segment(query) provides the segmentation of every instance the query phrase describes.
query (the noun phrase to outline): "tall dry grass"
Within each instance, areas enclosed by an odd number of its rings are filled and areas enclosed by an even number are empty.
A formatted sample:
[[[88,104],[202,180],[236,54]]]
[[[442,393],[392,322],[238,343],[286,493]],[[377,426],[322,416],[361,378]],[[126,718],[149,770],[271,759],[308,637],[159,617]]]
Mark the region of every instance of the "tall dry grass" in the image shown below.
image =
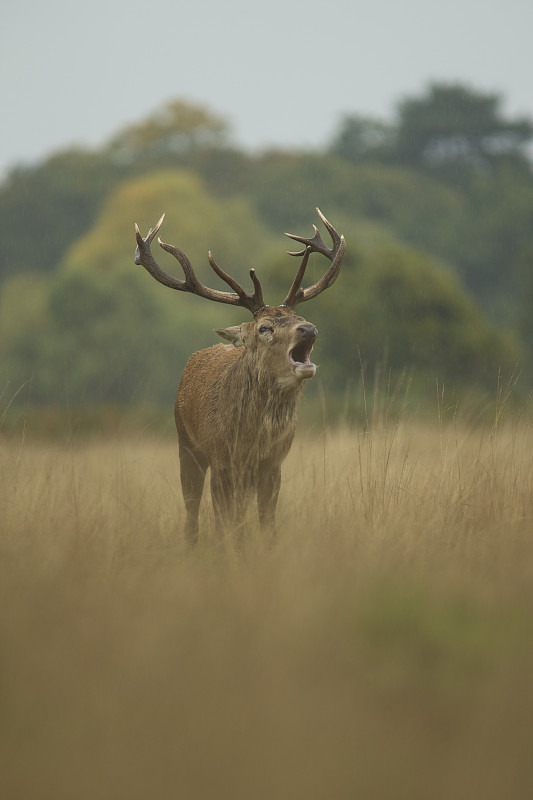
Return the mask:
[[[484,430],[457,423],[396,422],[359,430],[318,431],[299,436],[285,465],[279,509],[279,542],[272,548],[260,540],[253,515],[243,554],[214,544],[208,499],[202,508],[203,537],[196,551],[187,550],[181,536],[183,513],[177,479],[176,442],[136,437],[61,445],[23,439],[0,438],[0,634],[1,640],[0,795],[7,800],[108,800],[225,798],[255,800],[430,798],[434,800],[529,798],[533,789],[533,430],[525,422]]]

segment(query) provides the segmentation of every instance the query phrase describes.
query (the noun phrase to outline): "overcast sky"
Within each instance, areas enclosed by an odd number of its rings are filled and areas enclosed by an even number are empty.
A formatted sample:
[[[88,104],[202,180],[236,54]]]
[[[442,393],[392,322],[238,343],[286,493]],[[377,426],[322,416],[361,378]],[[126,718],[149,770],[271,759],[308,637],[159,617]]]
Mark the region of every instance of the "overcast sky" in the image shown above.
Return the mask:
[[[35,161],[73,144],[99,145],[124,125],[137,121],[176,96],[201,103],[230,120],[235,140],[246,147],[322,145],[337,128],[343,112],[390,117],[398,100],[421,93],[430,80],[461,81],[478,89],[500,92],[505,98],[505,112],[533,117],[533,0],[326,0],[267,0],[161,0],[149,3],[138,0],[18,0],[2,10],[2,45],[0,49],[0,177],[11,166]]]

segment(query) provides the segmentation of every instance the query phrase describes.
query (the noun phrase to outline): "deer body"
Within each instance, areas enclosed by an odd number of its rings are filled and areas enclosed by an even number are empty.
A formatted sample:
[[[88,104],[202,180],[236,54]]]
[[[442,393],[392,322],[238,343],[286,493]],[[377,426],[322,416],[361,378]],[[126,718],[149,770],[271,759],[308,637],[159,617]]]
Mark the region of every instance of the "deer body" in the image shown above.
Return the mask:
[[[175,409],[175,416],[179,439],[181,478],[187,513],[187,533],[190,539],[196,537],[198,529],[198,511],[207,467],[211,468],[211,491],[217,526],[220,530],[226,525],[236,527],[241,523],[250,497],[256,494],[260,521],[262,528],[273,528],[274,512],[281,480],[281,464],[289,451],[295,432],[297,403],[305,378],[314,374],[314,366],[310,364],[300,377],[291,366],[286,354],[290,344],[297,344],[298,328],[302,329],[310,344],[316,337],[316,328],[288,310],[284,312],[276,309],[277,315],[261,316],[262,324],[266,329],[262,335],[254,323],[248,323],[251,330],[241,331],[236,346],[220,344],[193,354],[187,363],[178,391]],[[241,344],[241,335],[247,342]]]
[[[297,403],[305,381],[315,374],[316,368],[309,358],[318,333],[314,325],[295,313],[294,306],[326,289],[337,277],[344,251],[344,240],[322,216],[335,245],[327,249],[316,230],[313,239],[291,236],[305,244],[305,249],[293,255],[303,255],[302,263],[287,297],[280,306],[268,306],[263,301],[261,287],[253,271],[254,295],[248,295],[236,281],[220,269],[209,254],[210,265],[236,292],[232,293],[209,289],[198,282],[185,255],[175,247],[159,243],[179,260],[185,274],[185,281],[180,281],[160,270],[150,251],[150,244],[162,221],[143,239],[137,230],[136,262],[141,264],[161,283],[183,291],[190,291],[213,300],[244,306],[254,313],[254,321],[216,331],[228,344],[218,344],[195,353],[188,359],[177,393],[175,415],[179,444],[181,484],[187,513],[186,534],[189,541],[195,542],[198,535],[198,514],[207,469],[211,471],[211,491],[217,533],[229,528],[241,531],[246,507],[252,496],[256,495],[261,528],[274,531],[275,510],[281,483],[281,465],[290,449],[295,432]],[[332,265],[321,281],[302,291],[300,286],[309,255],[314,250],[322,253],[332,260]]]

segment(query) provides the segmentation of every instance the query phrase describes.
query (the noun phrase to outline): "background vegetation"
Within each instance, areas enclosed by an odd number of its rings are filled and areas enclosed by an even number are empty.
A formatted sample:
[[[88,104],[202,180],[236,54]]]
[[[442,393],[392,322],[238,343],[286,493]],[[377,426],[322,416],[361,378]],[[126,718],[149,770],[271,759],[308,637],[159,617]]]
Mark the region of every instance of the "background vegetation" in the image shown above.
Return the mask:
[[[180,535],[185,513],[176,486],[177,454],[174,439],[140,435],[67,445],[10,438],[0,441],[0,639],[2,646],[0,701],[0,788],[3,798],[135,800],[156,797],[309,800],[366,798],[424,800],[525,800],[533,790],[532,733],[533,696],[532,531],[533,430],[525,423],[476,429],[456,418],[453,425],[370,414],[368,430],[312,430],[299,438],[286,461],[279,510],[279,542],[273,549],[260,539],[252,512],[244,553],[215,546],[208,499],[201,510],[202,538],[197,550],[188,551]]]
[[[533,180],[527,148],[532,136],[531,121],[506,118],[499,98],[460,86],[434,86],[399,105],[392,123],[347,116],[323,152],[244,153],[234,146],[225,122],[195,105],[176,102],[122,132],[98,152],[61,152],[39,165],[13,170],[0,189],[0,795],[9,798],[133,800],[158,797],[306,800],[369,798],[521,800],[532,795],[533,633],[533,432],[527,414],[505,415],[512,397],[520,404],[530,394],[533,290]],[[305,312],[322,329],[316,352],[322,377],[311,382],[296,441],[284,467],[276,547],[261,540],[252,508],[244,552],[214,541],[208,497],[201,506],[201,544],[189,551],[181,538],[184,511],[178,488],[178,461],[170,414],[178,377],[188,353],[215,340],[211,330],[243,319],[238,311],[166,290],[133,264],[133,221],[145,231],[166,211],[162,237],[185,248],[203,278],[215,282],[207,264],[207,249],[244,283],[251,265],[259,270],[268,298],[283,298],[296,266],[284,253],[283,230],[310,232],[317,204],[346,235],[349,245],[342,277]],[[99,429],[100,438],[77,437],[80,425]],[[322,274],[325,265],[316,257],[309,266],[310,278]],[[61,432],[55,440],[27,435],[32,432]],[[343,426],[355,413],[360,425]]]
[[[133,221],[145,231],[166,211],[162,237],[184,248],[205,281],[217,282],[207,266],[207,249],[214,251],[217,260],[245,283],[249,266],[256,266],[272,303],[283,298],[296,264],[284,255],[283,230],[306,233],[316,219],[313,206],[318,205],[349,240],[341,281],[305,312],[323,331],[315,352],[322,367],[312,391],[327,393],[341,408],[362,376],[386,370],[392,383],[407,375],[415,403],[422,402],[442,382],[459,396],[495,394],[497,383],[521,375],[516,395],[527,395],[531,385],[533,274],[533,177],[527,148],[533,135],[531,120],[509,118],[502,112],[502,98],[463,86],[438,84],[399,104],[390,123],[351,114],[342,119],[332,140],[322,152],[266,152],[252,155],[235,147],[225,120],[194,104],[177,100],[117,134],[98,151],[73,150],[57,153],[39,165],[13,169],[0,188],[0,377],[4,391],[31,405],[81,408],[104,404],[171,406],[177,380],[188,353],[215,340],[211,329],[241,320],[231,309],[166,291],[133,264]],[[311,277],[325,268],[316,256],[309,267]],[[179,271],[178,263],[167,263],[167,269]]]

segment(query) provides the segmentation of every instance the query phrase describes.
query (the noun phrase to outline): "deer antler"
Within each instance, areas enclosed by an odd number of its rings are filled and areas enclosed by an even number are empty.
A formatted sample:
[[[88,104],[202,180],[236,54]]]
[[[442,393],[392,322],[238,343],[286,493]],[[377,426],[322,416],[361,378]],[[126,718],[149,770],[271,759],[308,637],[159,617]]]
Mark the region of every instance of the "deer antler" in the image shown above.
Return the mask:
[[[175,246],[164,243],[158,238],[159,245],[178,260],[183,270],[185,280],[179,279],[169,274],[159,267],[150,249],[152,241],[162,225],[165,215],[163,214],[157,224],[150,229],[145,239],[141,235],[138,227],[135,223],[137,246],[135,253],[135,263],[142,266],[159,282],[172,289],[189,292],[213,301],[247,308],[254,316],[265,306],[263,298],[261,285],[253,269],[249,270],[254,286],[254,294],[248,294],[238,282],[218,266],[209,251],[209,263],[216,274],[233,289],[235,293],[217,290],[206,287],[197,278],[189,260],[185,254]]]
[[[339,235],[317,207],[317,212],[332,238],[333,248],[328,247],[323,241],[317,228],[313,225],[316,234],[311,238],[302,237],[287,233],[285,235],[305,245],[304,250],[288,253],[293,256],[303,256],[300,266],[287,296],[281,305],[293,308],[299,303],[312,299],[333,284],[338,276],[345,250],[345,236]],[[311,252],[317,252],[327,257],[332,263],[325,275],[317,282],[307,289],[302,289],[301,284]]]

